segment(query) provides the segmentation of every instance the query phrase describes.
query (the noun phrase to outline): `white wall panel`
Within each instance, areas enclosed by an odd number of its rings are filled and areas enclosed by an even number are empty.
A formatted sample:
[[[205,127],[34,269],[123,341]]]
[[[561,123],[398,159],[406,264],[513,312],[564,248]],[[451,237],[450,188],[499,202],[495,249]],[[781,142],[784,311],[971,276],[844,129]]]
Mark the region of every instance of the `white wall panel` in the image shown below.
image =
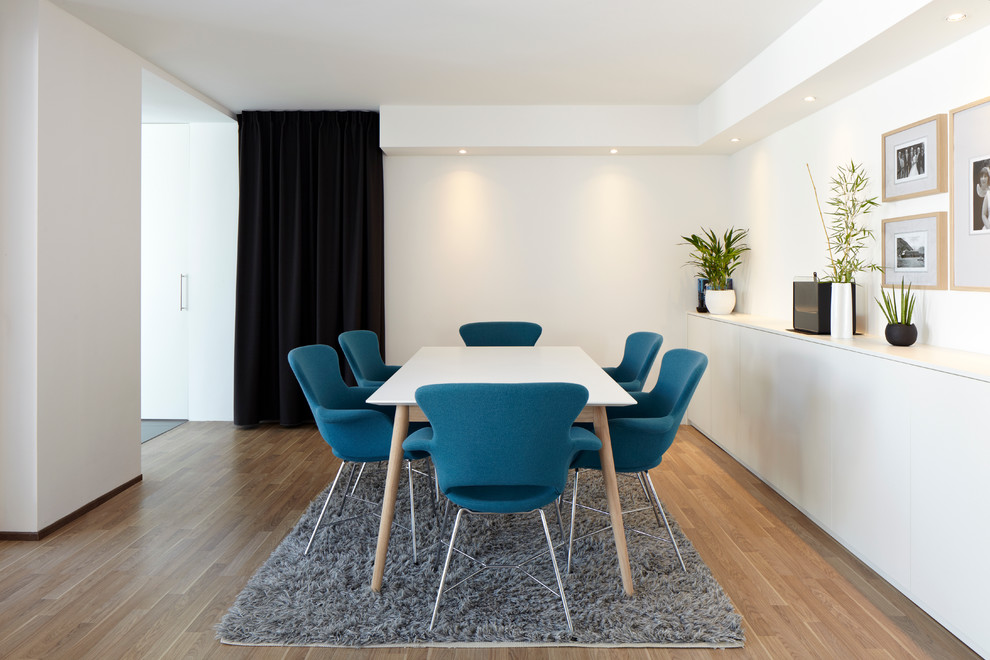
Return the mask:
[[[911,368],[902,364],[841,350],[830,350],[827,356],[830,389],[828,413],[832,421],[832,439],[833,529],[840,538],[871,564],[901,585],[910,584],[910,418],[907,408],[911,393],[908,384]]]
[[[740,383],[739,360],[739,330],[737,326],[717,322],[711,324],[712,337],[709,358],[709,370],[711,374],[711,425],[713,437],[717,437],[729,447],[735,447],[737,443],[737,433],[739,421],[739,393]]]
[[[690,404],[686,415],[687,421],[709,437],[713,435],[711,429],[711,418],[712,394],[711,377],[712,367],[710,359],[709,364],[700,381]],[[709,323],[707,319],[699,318],[695,316],[687,316],[687,348],[703,353],[710,358],[711,354],[711,336],[713,324]]]
[[[766,379],[773,413],[768,433],[775,437],[775,453],[769,459],[768,476],[791,501],[799,503],[804,511],[821,523],[831,523],[832,484],[829,466],[833,457],[834,419],[827,406],[821,404],[830,400],[833,386],[827,365],[826,348],[796,339],[778,337],[761,331],[744,330],[745,333],[761,334],[764,355],[768,356]]]
[[[985,655],[990,649],[990,630],[986,594],[990,592],[990,571],[986,567],[990,538],[990,446],[985,412],[990,396],[990,383],[922,370],[910,380],[911,406],[900,413],[911,421],[911,586],[921,602],[939,615],[940,620],[952,622],[949,629]]]
[[[739,361],[738,428],[729,441],[709,431],[711,438],[979,653],[990,650],[984,595],[990,588],[990,574],[984,568],[990,540],[990,486],[990,453],[984,410],[990,398],[990,358],[984,355],[923,346],[892,347],[876,336],[859,336],[849,341],[796,334],[785,329],[788,323],[745,315],[723,317],[688,315],[688,346],[710,348],[723,362]],[[704,395],[695,399],[691,421],[712,418],[715,405],[732,406],[731,402]],[[732,396],[730,388],[722,388],[721,398]],[[711,348],[718,334],[722,348]],[[734,345],[739,350],[736,358],[728,354]]]
[[[0,256],[0,426],[0,531],[33,531],[37,529],[37,358],[37,284],[38,244],[37,239],[38,141],[38,12],[37,3],[31,0],[4,0],[0,5]]]
[[[137,56],[49,2],[39,3],[38,174],[38,433],[38,526],[44,527],[140,475],[140,310],[140,144],[141,68]]]

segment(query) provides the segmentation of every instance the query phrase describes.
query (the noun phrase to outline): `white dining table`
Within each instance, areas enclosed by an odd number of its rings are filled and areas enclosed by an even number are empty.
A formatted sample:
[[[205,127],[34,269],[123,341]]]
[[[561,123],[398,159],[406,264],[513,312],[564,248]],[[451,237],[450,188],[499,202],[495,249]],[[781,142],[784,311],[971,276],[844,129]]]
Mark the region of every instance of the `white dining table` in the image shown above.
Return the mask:
[[[605,407],[633,405],[636,401],[580,348],[573,346],[509,347],[458,347],[423,347],[374,393],[366,400],[372,404],[396,407],[372,582],[372,590],[381,591],[403,457],[402,444],[407,435],[409,421],[429,421],[415,403],[415,391],[421,386],[430,384],[479,382],[490,383],[557,382],[579,383],[589,389],[588,403],[576,421],[593,423],[596,434],[602,442],[600,460],[623,588],[628,595],[634,594]]]

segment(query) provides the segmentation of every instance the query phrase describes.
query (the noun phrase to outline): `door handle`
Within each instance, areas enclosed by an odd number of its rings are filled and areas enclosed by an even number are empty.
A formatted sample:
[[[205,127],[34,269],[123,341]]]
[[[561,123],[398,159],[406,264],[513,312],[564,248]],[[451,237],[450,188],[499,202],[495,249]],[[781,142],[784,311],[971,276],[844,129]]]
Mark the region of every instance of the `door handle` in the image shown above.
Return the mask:
[[[188,274],[180,274],[180,304],[179,311],[188,311]]]

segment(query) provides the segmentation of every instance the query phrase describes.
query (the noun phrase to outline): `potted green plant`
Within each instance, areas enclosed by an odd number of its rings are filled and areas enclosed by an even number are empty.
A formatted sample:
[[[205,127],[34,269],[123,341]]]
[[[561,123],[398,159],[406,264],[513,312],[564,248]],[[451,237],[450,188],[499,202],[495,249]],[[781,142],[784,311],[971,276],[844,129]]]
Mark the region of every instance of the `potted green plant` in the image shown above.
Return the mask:
[[[911,290],[910,283],[905,291],[904,281],[902,277],[899,296],[899,301],[893,290],[889,294],[881,287],[882,300],[875,299],[882,311],[888,323],[885,329],[885,337],[890,344],[897,346],[910,346],[916,341],[918,332],[912,321],[915,304],[915,295]]]
[[[879,266],[870,262],[860,254],[874,237],[873,232],[864,225],[864,217],[879,205],[875,197],[865,197],[864,191],[869,187],[869,179],[862,166],[850,161],[848,167],[840,164],[836,176],[831,179],[831,196],[827,201],[830,209],[831,223],[827,226],[821,209],[813,179],[812,184],[822,224],[826,235],[828,252],[828,265],[825,281],[831,283],[831,333],[834,338],[850,338],[854,332],[855,310],[854,286],[856,274],[870,270],[881,270]]]
[[[690,253],[686,265],[696,268],[696,276],[707,281],[704,293],[704,301],[710,313],[717,314],[730,314],[735,305],[735,292],[731,288],[731,276],[740,264],[743,253],[751,249],[745,242],[749,230],[729,228],[719,237],[712,229],[703,229],[702,235],[692,234],[681,238],[695,249]]]

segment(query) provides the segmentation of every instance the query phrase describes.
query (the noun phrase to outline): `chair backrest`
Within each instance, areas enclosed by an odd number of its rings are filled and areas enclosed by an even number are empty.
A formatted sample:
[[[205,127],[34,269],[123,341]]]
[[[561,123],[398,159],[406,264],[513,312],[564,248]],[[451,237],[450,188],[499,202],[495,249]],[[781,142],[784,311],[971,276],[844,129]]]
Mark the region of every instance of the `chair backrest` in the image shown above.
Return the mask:
[[[377,334],[369,330],[354,330],[341,333],[338,338],[343,354],[359,385],[364,386],[371,386],[386,381],[395,370],[387,367],[381,355],[379,341]]]
[[[634,406],[610,409],[609,420],[614,465],[617,472],[638,472],[656,467],[675,439],[682,418],[708,363],[707,357],[702,353],[685,349],[674,349],[664,354],[656,386],[652,391],[632,393],[638,403]],[[599,456],[594,452],[582,452],[574,462],[574,467],[600,469]]]
[[[529,322],[494,321],[468,323],[460,326],[459,333],[466,346],[534,346],[542,333],[542,327],[538,324]]]
[[[320,433],[336,455],[344,460],[359,462],[385,460],[388,456],[391,439],[392,421],[387,413],[366,403],[365,399],[373,392],[372,388],[348,387],[342,378],[337,352],[330,346],[317,344],[295,348],[288,352],[288,360],[312,412]]]
[[[553,501],[564,488],[571,459],[574,454],[570,433],[571,425],[588,401],[588,391],[584,386],[572,383],[461,383],[429,385],[417,388],[416,401],[431,423],[433,434],[431,453],[436,467],[439,487],[445,492],[462,487],[483,486],[545,488],[552,492],[545,504]]]
[[[688,349],[673,349],[666,352],[663,357],[656,385],[649,393],[637,395],[638,403],[634,408],[636,417],[674,417],[675,428],[680,422],[708,364],[708,357],[702,353]]]
[[[664,338],[659,333],[649,332],[634,332],[627,337],[622,361],[614,370],[613,376],[617,382],[625,382],[636,381],[640,383],[640,389],[645,382],[654,363]]]

